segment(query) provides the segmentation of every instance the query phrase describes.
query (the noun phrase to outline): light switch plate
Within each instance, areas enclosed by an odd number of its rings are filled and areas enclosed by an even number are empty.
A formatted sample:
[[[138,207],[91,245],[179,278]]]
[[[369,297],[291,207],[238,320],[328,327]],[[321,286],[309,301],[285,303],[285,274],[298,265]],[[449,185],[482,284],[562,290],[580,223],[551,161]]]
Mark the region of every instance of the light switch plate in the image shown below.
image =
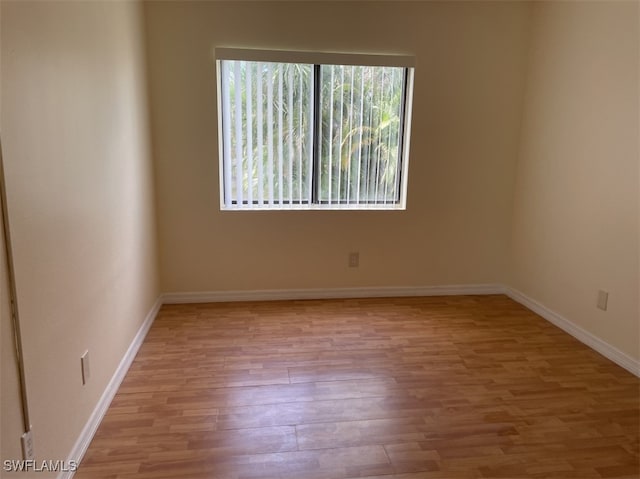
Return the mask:
[[[24,433],[21,437],[21,441],[23,456],[24,460],[33,460],[35,457],[34,447],[33,440],[33,434],[31,428],[29,431]]]

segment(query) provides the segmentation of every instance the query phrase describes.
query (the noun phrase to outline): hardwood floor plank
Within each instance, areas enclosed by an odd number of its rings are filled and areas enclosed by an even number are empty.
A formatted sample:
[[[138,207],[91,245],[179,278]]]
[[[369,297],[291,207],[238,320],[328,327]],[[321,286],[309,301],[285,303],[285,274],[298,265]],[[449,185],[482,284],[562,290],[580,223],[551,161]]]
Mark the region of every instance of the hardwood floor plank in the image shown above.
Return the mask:
[[[382,398],[366,398],[288,403],[273,405],[252,406],[220,409],[217,423],[219,429],[230,429],[284,425],[310,424],[315,423],[386,418],[399,418],[428,413],[427,405],[410,398]]]
[[[299,447],[301,450],[370,445],[380,445],[424,440],[428,425],[424,418],[418,417],[408,417],[404,418],[388,418],[368,420],[313,424],[304,424],[296,426]]]
[[[211,456],[201,451],[197,453],[193,452],[181,459],[176,459],[142,463],[138,472],[121,474],[122,479],[154,479],[184,477],[209,477],[224,479],[241,479],[245,478],[268,479],[279,478],[342,479],[364,475],[373,471],[378,474],[386,474],[393,472],[383,448],[379,446],[330,449],[314,451],[300,451],[266,454],[242,455],[231,455],[223,457]]]
[[[395,473],[415,472],[420,471],[428,472],[440,470],[439,462],[442,458],[439,451],[423,449],[418,443],[408,441],[402,443],[385,445],[385,450],[393,467]]]
[[[204,434],[191,438],[187,446],[187,450],[207,450],[214,454],[228,455],[255,454],[292,451],[297,450],[296,432],[294,427],[271,427],[252,429],[221,430]]]

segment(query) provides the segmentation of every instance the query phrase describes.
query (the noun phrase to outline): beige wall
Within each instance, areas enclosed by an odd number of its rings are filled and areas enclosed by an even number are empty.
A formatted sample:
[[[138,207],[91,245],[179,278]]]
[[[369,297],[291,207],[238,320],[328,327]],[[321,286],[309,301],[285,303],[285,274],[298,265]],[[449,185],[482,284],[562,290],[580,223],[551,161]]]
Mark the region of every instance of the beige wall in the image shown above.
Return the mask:
[[[146,4],[153,133],[157,180],[163,292],[375,286],[412,286],[504,282],[506,277],[511,226],[512,192],[526,58],[529,5],[520,3],[344,2],[152,2]],[[403,212],[294,211],[282,212],[219,212],[216,93],[213,47],[223,46],[409,53],[417,56],[407,211]],[[360,269],[347,268],[347,253],[360,250]]]
[[[640,358],[638,291],[639,240],[638,233],[639,97],[638,2],[600,2],[535,3],[533,10],[531,46],[514,205],[512,286],[634,358]],[[595,309],[598,289],[610,292],[608,312]]]
[[[119,2],[2,2],[1,22],[2,101],[1,126],[19,302],[24,340],[25,363],[37,459],[66,459],[94,407],[158,294],[156,265],[153,179],[148,134],[144,45],[142,9],[139,4]],[[80,357],[87,348],[91,357],[91,381],[84,387],[81,382]]]

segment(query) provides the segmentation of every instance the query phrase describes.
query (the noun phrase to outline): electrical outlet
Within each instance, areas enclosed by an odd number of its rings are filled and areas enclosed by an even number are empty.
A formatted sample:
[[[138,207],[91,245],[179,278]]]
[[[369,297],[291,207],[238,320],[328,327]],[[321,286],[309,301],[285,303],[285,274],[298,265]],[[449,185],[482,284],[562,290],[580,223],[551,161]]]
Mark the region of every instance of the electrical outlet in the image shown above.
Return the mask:
[[[88,381],[90,377],[89,353],[88,349],[81,357],[81,366],[82,380],[82,384],[85,385]]]
[[[605,311],[607,310],[608,296],[608,292],[601,290],[598,291],[597,303],[597,307],[602,310]]]
[[[355,268],[359,267],[359,252],[350,252],[348,258],[348,263],[349,267],[351,267]]]
[[[33,434],[31,428],[29,431],[24,433],[21,437],[22,452],[24,460],[33,460],[35,457],[33,438]]]

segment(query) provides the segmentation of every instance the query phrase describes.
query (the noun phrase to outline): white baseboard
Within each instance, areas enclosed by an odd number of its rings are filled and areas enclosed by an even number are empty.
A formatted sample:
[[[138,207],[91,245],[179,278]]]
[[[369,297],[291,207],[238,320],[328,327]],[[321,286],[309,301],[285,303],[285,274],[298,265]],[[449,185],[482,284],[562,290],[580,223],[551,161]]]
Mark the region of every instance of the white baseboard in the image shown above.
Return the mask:
[[[477,284],[470,285],[429,286],[417,287],[374,287],[352,288],[314,289],[258,290],[244,291],[183,292],[165,293],[162,297],[164,304],[201,303],[214,302],[255,301],[321,299],[360,298],[391,297],[426,296],[467,295],[479,295],[504,294],[505,290],[501,284]]]
[[[640,377],[640,361],[633,358],[557,313],[551,310],[539,302],[529,297],[520,291],[510,288],[505,288],[505,294],[515,301],[526,307],[553,324],[557,326],[591,348],[638,377]]]
[[[147,315],[143,323],[139,329],[103,393],[71,451],[67,460],[68,465],[72,460],[79,465],[85,453],[107,410],[145,338],[162,304],[162,297],[159,297]],[[71,479],[75,473],[71,471],[66,471],[58,474],[58,479]]]

